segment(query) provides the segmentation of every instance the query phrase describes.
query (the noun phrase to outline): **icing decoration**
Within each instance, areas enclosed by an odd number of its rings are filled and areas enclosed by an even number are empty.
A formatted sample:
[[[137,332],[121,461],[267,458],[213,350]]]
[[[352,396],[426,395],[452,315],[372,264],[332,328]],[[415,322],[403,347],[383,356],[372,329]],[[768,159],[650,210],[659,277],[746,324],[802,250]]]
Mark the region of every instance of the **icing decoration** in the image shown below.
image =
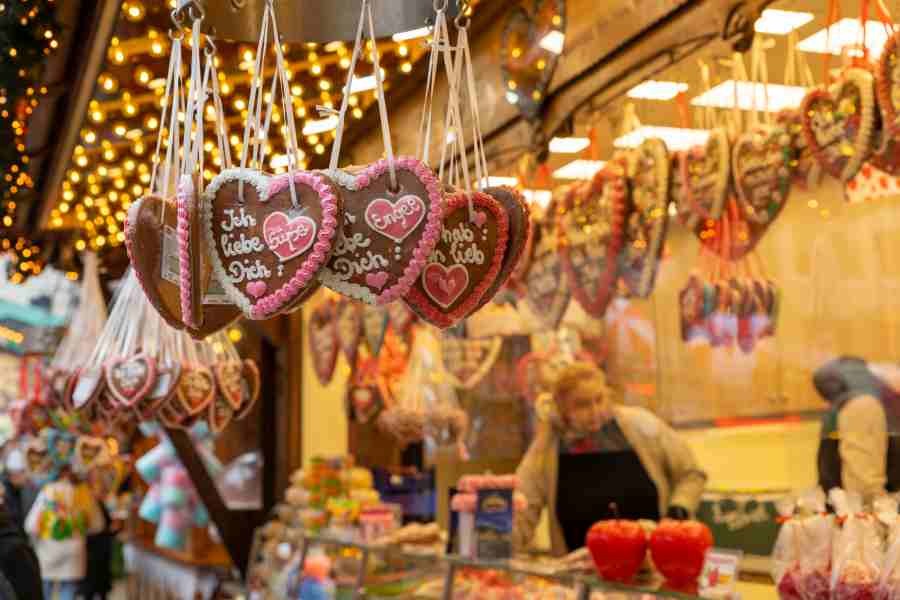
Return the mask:
[[[733,145],[732,166],[739,207],[744,218],[752,225],[766,227],[771,224],[783,208],[788,198],[791,180],[791,170],[790,165],[793,159],[790,134],[781,127],[759,127],[755,131],[747,132],[739,136]]]
[[[133,203],[129,208],[125,225],[126,247],[131,264],[147,299],[170,326],[188,331],[193,338],[202,339],[234,322],[240,316],[240,312],[234,305],[202,300],[202,323],[196,328],[187,327],[182,319],[180,287],[176,281],[171,281],[163,277],[164,253],[163,242],[166,228],[177,233],[177,219],[178,209],[173,201],[165,201],[157,196],[144,196]],[[203,282],[199,287],[207,293],[218,284],[202,251],[193,252],[193,257],[199,257],[200,266],[192,280]],[[202,237],[196,236],[197,244],[202,243]],[[199,298],[201,294],[193,294],[193,298]]]
[[[371,356],[378,356],[381,350],[384,341],[388,323],[388,316],[386,308],[364,305],[362,308],[362,328]]]
[[[682,153],[679,165],[682,190],[692,213],[700,220],[718,219],[721,215],[730,184],[730,148],[728,136],[724,129],[717,128],[710,131],[709,137],[705,145],[692,148]]]
[[[391,193],[387,159],[383,159],[361,169],[339,169],[326,172],[342,190],[345,207],[345,216],[340,238],[330,260],[318,276],[324,285],[340,293],[369,304],[383,305],[402,298],[417,279],[440,235],[443,195],[440,184],[429,167],[414,158],[399,157],[395,162],[399,190]]]
[[[313,363],[314,370],[319,381],[323,386],[327,385],[331,382],[334,372],[339,351],[335,319],[336,301],[328,299],[315,308],[310,316],[308,341]]]
[[[336,307],[336,327],[338,343],[349,365],[355,365],[357,352],[362,335],[362,311],[359,305],[345,298],[341,298]]]
[[[499,356],[503,341],[502,336],[495,336],[487,338],[463,338],[446,336],[441,339],[441,359],[446,373],[451,384],[457,387],[465,389],[472,389],[478,385],[491,370]]]
[[[216,391],[214,376],[210,369],[201,365],[183,366],[176,390],[175,397],[189,416],[193,416],[198,414],[208,407],[215,397]]]
[[[202,322],[203,318],[201,298],[202,294],[201,257],[202,253],[198,211],[196,204],[195,185],[192,176],[182,176],[179,181],[176,193],[176,231],[178,243],[179,270],[180,314],[185,326],[189,329],[197,329]]]
[[[213,367],[213,370],[220,394],[231,406],[235,410],[240,409],[244,402],[243,378],[243,373],[244,363],[239,360],[227,360],[216,363]]]
[[[531,5],[517,6],[511,11],[504,26],[501,39],[501,71],[504,81],[504,89],[508,89],[515,98],[515,104],[528,119],[537,119],[561,53],[543,47],[540,42],[554,32],[563,34],[566,26],[564,0],[534,0]]]
[[[525,299],[534,315],[548,328],[555,329],[562,319],[569,304],[571,293],[567,278],[563,276],[563,266],[557,248],[557,239],[553,226],[548,223],[539,228],[540,234],[535,243],[534,257],[526,279],[526,294]]]
[[[635,296],[645,298],[653,292],[668,228],[668,209],[672,176],[671,168],[672,164],[665,143],[659,138],[650,138],[643,141],[632,155],[629,167],[631,187],[630,191],[631,203],[624,229],[624,247],[622,253],[622,278],[630,293]]]
[[[873,138],[876,122],[876,114],[874,102],[873,77],[868,71],[858,68],[848,68],[843,72],[839,81],[828,89],[818,88],[811,91],[804,97],[801,107],[803,134],[812,151],[826,172],[846,183],[856,174],[871,154]]]
[[[502,207],[493,197],[481,192],[458,193],[449,197],[444,213],[443,228],[440,239],[428,259],[428,264],[406,298],[407,304],[423,319],[441,328],[445,328],[464,318],[479,307],[479,302],[491,287],[499,274],[508,241],[508,217]],[[484,215],[483,226],[469,220],[469,202],[476,212]]]
[[[520,280],[527,266],[519,264],[529,260],[529,243],[532,234],[531,213],[521,194],[513,188],[505,187],[485,188],[484,192],[494,198],[506,212],[508,219],[508,245],[504,254],[500,270],[494,282],[487,290],[477,306],[476,310],[492,299],[517,273]]]
[[[152,389],[156,381],[156,361],[146,354],[142,353],[133,356],[112,359],[106,363],[105,368],[106,384],[109,391],[119,403],[127,407],[133,407],[145,397]]]
[[[586,181],[569,188],[557,220],[558,248],[563,269],[573,296],[588,314],[598,317],[603,315],[612,296],[616,277],[618,257],[621,247],[627,185],[621,166],[603,170],[591,181]]]
[[[329,179],[319,173],[300,171],[292,173],[298,206],[292,204],[290,173],[273,177],[248,169],[227,169],[214,178],[204,193],[203,227],[213,270],[228,296],[249,319],[266,319],[294,307],[298,297],[308,297],[315,275],[328,259],[337,240],[336,229],[343,216],[341,195]],[[243,183],[243,202],[239,189]]]
[[[105,390],[104,371],[100,365],[93,367],[86,367],[79,370],[75,384],[71,395],[72,401],[72,407],[77,410],[83,409],[94,400]]]
[[[776,125],[785,129],[791,138],[792,158],[790,163],[792,180],[792,184],[796,185],[805,190],[813,188],[819,184],[822,174],[822,169],[803,133],[803,121],[799,110],[784,110],[777,114],[775,120]]]

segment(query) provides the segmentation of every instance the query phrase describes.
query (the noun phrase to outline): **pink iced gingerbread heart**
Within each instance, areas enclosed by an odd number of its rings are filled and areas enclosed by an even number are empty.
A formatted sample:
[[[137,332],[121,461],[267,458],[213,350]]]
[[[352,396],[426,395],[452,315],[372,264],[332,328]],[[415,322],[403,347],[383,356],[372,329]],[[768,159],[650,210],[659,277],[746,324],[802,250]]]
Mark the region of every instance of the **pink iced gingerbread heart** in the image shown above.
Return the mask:
[[[423,319],[441,328],[449,327],[476,310],[498,276],[508,244],[509,219],[505,210],[492,196],[479,192],[469,193],[457,193],[449,198],[444,213],[442,233],[421,275],[405,298],[409,307]]]
[[[249,169],[227,169],[212,180],[205,193],[202,215],[208,250],[215,274],[229,298],[249,319],[265,319],[294,308],[318,287],[316,275],[332,255],[338,238],[338,225],[344,220],[342,195],[332,181],[321,173],[301,171],[274,177]]]
[[[384,305],[404,296],[419,276],[440,235],[443,200],[441,185],[428,167],[416,159],[401,157],[394,162],[398,187],[392,190],[388,162],[385,158],[362,169],[352,168],[327,171],[327,175],[340,186],[345,206],[343,228],[332,257],[317,276],[324,285],[342,294],[369,304]]]

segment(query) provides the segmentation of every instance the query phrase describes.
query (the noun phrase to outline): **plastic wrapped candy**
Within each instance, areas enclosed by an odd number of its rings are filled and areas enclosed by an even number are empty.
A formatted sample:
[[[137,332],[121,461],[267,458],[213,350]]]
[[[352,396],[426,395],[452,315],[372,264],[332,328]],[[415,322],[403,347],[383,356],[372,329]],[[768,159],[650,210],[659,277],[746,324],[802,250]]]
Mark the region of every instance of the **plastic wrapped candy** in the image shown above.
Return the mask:
[[[834,528],[833,518],[823,514],[825,509],[825,494],[820,488],[802,494],[799,498],[783,502],[779,505],[779,512],[786,521],[782,527],[772,555],[772,574],[781,600],[830,600],[830,573],[832,553],[832,539]]]
[[[879,523],[873,514],[862,514],[862,500],[858,495],[847,493],[843,490],[833,489],[830,493],[831,502],[837,513],[843,520],[843,525],[835,537],[833,547],[832,572],[831,580],[833,600],[875,600],[880,571],[884,558],[884,550]]]

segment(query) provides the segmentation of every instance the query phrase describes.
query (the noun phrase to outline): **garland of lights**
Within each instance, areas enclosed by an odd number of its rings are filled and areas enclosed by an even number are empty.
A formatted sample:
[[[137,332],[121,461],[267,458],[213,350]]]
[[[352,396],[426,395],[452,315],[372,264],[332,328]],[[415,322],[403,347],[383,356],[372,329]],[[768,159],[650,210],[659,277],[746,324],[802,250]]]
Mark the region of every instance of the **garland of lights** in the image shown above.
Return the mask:
[[[13,254],[8,276],[12,282],[19,283],[42,270],[43,263],[40,259],[40,246],[12,233],[16,223],[16,207],[33,196],[34,183],[28,173],[29,158],[25,153],[25,136],[29,118],[38,104],[39,98],[47,94],[47,87],[40,84],[43,65],[47,57],[60,46],[56,38],[61,28],[55,17],[55,0],[0,0],[0,174],[0,213],[2,217],[2,249]]]

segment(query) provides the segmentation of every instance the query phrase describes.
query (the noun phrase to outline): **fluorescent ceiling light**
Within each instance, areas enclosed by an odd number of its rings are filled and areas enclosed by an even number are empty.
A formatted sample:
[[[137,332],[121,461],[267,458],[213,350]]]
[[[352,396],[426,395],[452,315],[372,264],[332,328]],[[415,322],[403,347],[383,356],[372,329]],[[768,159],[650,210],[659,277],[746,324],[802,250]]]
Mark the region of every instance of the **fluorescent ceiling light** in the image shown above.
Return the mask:
[[[633,148],[638,146],[647,139],[658,138],[664,141],[669,151],[680,151],[689,149],[695,146],[706,144],[709,134],[709,130],[648,126],[643,126],[613,140],[613,146],[620,148]]]
[[[506,96],[506,100],[511,104],[517,104],[518,100],[518,96],[515,92],[511,91],[507,91],[505,95]]]
[[[802,51],[820,53],[829,53],[840,56],[844,47],[861,45],[863,37],[859,19],[853,18],[843,18],[826,29],[821,29],[798,43],[797,48]],[[873,57],[879,56],[889,35],[888,26],[879,21],[870,20],[866,22],[865,33],[866,46]],[[859,55],[859,50],[850,52],[854,55]]]
[[[721,108],[734,108],[735,99],[737,100],[738,108],[742,110],[766,110],[770,112],[777,112],[789,108],[795,108],[799,106],[808,90],[804,87],[775,84],[764,84],[755,82],[727,80],[691,100],[691,105],[698,106]]]
[[[288,154],[274,154],[270,160],[270,167],[274,169],[281,168],[285,168],[289,167]],[[301,150],[299,151],[298,164],[300,159],[301,160],[305,157],[305,153]]]
[[[554,30],[548,33],[540,40],[539,45],[542,48],[554,54],[562,54],[565,40],[565,34],[560,31]]]
[[[536,204],[544,209],[548,206],[552,198],[552,192],[549,190],[534,190],[526,189],[521,191],[525,199],[530,203]]]
[[[330,131],[336,128],[339,120],[337,115],[331,115],[327,117],[319,120],[307,121],[304,125],[302,132],[303,136],[315,135]]]
[[[488,176],[486,182],[484,179],[480,182],[482,187],[494,187],[505,186],[514,187],[518,185],[518,179],[515,177],[493,176]]]
[[[596,161],[579,159],[571,162],[557,169],[553,172],[553,177],[557,179],[590,179],[599,171],[604,167],[606,161]]]
[[[776,35],[786,35],[792,31],[812,21],[814,17],[813,13],[804,12],[790,11],[775,9],[765,9],[760,17],[755,24],[755,31],[761,33]]]
[[[416,29],[397,33],[391,36],[394,42],[401,42],[428,36],[431,32],[429,27],[422,27]]]
[[[350,93],[353,94],[373,90],[376,86],[375,74],[361,77],[354,76],[350,84]]]
[[[576,153],[585,149],[590,145],[590,139],[582,137],[553,137],[549,143],[549,149],[551,153],[558,153],[562,154],[571,153]]]
[[[627,93],[628,97],[637,99],[660,100],[671,100],[680,93],[688,90],[688,83],[669,81],[665,81],[647,80],[632,88]]]

